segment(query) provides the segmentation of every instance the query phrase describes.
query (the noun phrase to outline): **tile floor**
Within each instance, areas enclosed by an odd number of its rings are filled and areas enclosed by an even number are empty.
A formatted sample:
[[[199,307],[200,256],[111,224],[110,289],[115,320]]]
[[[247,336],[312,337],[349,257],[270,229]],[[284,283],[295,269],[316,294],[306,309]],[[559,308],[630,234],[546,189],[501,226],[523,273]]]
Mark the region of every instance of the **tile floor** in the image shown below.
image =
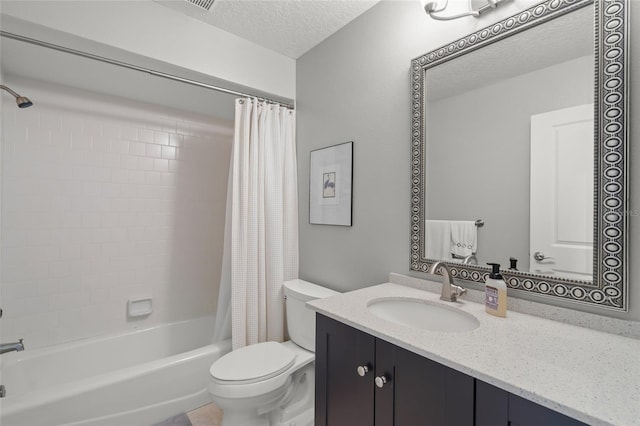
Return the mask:
[[[153,426],[221,426],[223,414],[222,410],[212,403],[191,411],[185,414],[181,414],[170,418],[162,422],[156,424]]]
[[[221,409],[212,403],[191,411],[186,414],[190,421],[192,426],[221,426],[222,422],[223,413],[222,409]]]

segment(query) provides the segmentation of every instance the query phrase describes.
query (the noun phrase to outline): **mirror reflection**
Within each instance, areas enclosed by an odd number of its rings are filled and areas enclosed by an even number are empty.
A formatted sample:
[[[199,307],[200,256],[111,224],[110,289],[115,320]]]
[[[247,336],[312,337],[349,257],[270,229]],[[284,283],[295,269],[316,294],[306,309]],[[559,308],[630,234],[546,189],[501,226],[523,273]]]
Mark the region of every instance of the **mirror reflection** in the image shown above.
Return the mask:
[[[593,281],[594,183],[594,84],[593,9],[591,5],[425,70],[425,258],[482,265],[488,262],[499,262],[504,269],[511,267],[520,271],[589,281]]]

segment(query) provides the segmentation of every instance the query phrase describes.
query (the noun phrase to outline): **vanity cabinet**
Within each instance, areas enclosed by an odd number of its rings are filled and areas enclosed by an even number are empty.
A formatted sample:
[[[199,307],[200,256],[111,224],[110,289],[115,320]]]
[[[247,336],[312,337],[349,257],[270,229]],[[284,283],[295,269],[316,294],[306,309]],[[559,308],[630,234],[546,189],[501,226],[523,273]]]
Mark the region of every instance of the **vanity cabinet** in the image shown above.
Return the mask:
[[[413,426],[422,424],[450,426],[473,425],[474,407],[474,379],[468,376],[418,355],[319,314],[316,321],[316,391],[315,426],[334,426],[372,425],[379,426]]]
[[[315,426],[415,426],[419,425],[440,426],[541,426],[571,426],[584,424],[575,420],[440,364],[322,315],[316,314],[316,351]]]

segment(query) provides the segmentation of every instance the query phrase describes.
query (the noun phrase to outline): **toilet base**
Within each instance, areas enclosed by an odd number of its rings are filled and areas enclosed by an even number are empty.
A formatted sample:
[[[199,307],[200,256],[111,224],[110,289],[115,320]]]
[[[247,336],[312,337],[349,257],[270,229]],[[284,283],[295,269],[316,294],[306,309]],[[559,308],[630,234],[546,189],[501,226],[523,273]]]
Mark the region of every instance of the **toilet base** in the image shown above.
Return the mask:
[[[313,426],[314,420],[314,363],[310,363],[293,374],[287,382],[286,386],[256,398],[235,400],[223,398],[213,398],[214,402],[223,409],[222,426],[289,426],[293,424],[297,426]]]
[[[289,394],[283,401],[281,406],[270,413],[270,426],[289,426],[293,424],[297,426],[313,426],[314,422],[314,405],[315,371],[314,362],[295,373],[292,378],[292,383],[289,389]]]

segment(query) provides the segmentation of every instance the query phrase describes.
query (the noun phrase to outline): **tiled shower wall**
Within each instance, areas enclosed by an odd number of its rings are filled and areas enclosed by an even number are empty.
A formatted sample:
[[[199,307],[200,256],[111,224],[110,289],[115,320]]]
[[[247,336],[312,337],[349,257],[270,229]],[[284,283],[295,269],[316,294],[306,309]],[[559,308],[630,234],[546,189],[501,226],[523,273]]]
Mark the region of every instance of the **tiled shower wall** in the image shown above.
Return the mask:
[[[0,322],[3,342],[24,337],[26,347],[33,348],[116,331],[212,314],[216,308],[223,240],[227,178],[233,131],[233,123],[151,105],[28,80],[6,79],[21,93],[27,94],[35,103],[34,107],[19,111],[9,96],[3,96],[2,121],[2,227],[1,300],[4,316]],[[153,297],[153,314],[143,319],[128,318],[127,299]]]

